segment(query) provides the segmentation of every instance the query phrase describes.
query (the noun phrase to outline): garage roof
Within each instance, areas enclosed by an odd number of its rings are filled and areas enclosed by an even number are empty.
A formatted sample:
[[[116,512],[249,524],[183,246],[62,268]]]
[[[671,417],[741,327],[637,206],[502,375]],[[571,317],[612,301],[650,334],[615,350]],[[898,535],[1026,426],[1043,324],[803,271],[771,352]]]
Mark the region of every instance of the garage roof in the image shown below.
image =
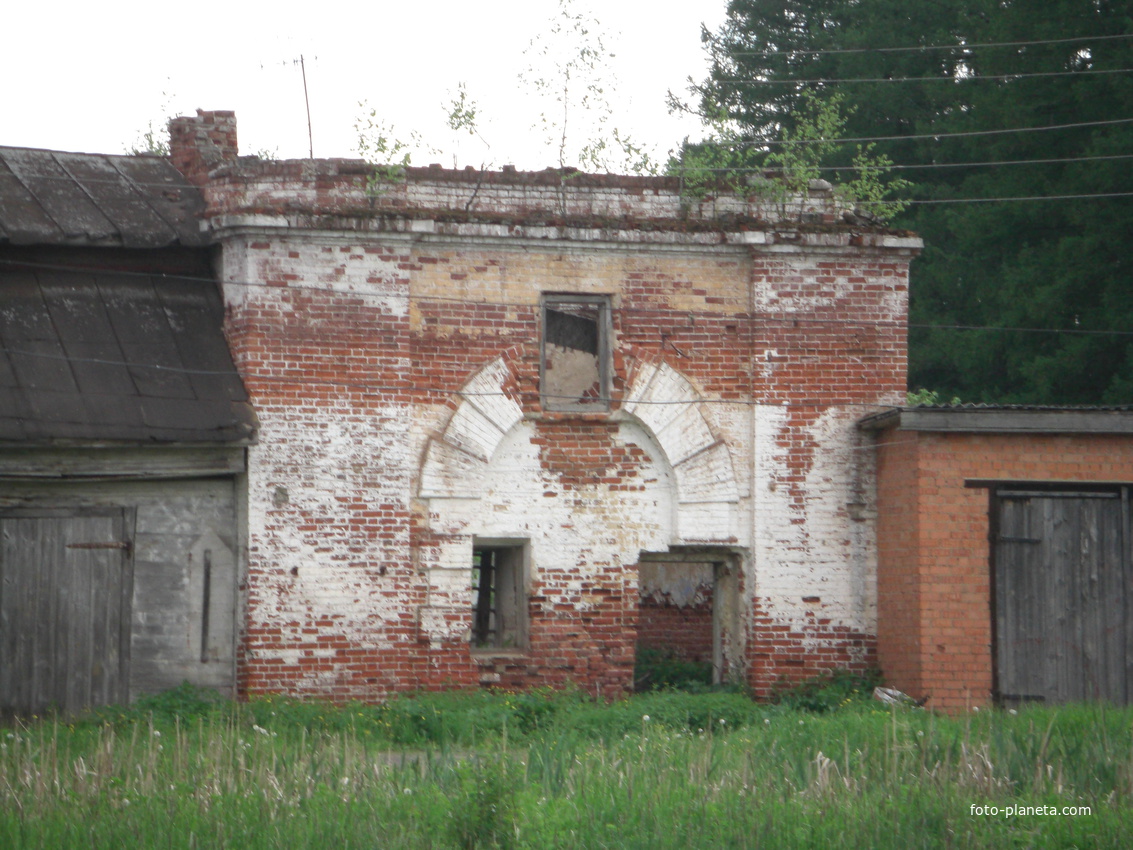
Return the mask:
[[[164,157],[149,155],[110,155],[61,152],[26,148],[0,147],[0,244],[25,245],[71,245],[140,248],[158,248],[173,245],[196,246],[204,244],[198,218],[204,207],[203,196]]]
[[[867,416],[860,420],[859,426],[866,430],[896,429],[941,432],[1046,433],[1081,433],[1122,434],[1133,433],[1133,407],[1013,405],[966,405],[957,405],[896,408]]]
[[[30,266],[0,266],[0,441],[55,443],[62,441],[115,441],[177,443],[249,442],[255,437],[256,419],[222,333],[223,309],[215,281],[117,272],[80,272]]]

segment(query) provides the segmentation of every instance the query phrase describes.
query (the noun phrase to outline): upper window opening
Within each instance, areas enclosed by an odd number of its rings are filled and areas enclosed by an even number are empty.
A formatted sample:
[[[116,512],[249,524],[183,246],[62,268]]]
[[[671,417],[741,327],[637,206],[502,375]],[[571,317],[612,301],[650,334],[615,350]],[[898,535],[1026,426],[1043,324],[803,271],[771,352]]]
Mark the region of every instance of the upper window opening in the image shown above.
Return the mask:
[[[571,411],[603,411],[609,409],[609,327],[610,323],[609,300],[606,296],[553,295],[545,296],[543,304],[543,332],[541,358],[541,382],[543,405],[546,410]]]

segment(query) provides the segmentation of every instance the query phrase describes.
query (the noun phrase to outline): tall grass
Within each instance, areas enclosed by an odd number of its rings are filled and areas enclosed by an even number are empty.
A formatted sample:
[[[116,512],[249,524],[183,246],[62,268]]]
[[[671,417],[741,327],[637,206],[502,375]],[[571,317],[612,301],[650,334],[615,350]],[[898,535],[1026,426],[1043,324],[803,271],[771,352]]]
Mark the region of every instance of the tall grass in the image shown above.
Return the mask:
[[[275,698],[240,706],[195,700],[188,691],[76,723],[45,719],[0,729],[0,848],[437,848],[940,847],[1133,847],[1133,711],[1094,707],[978,713],[955,719],[909,709],[885,709],[861,701],[823,715],[755,704],[738,694],[652,694],[608,707],[565,693],[425,695],[376,707],[338,707]],[[1090,806],[1090,815],[1005,815],[1011,806]],[[1000,815],[972,815],[972,806],[998,806]]]

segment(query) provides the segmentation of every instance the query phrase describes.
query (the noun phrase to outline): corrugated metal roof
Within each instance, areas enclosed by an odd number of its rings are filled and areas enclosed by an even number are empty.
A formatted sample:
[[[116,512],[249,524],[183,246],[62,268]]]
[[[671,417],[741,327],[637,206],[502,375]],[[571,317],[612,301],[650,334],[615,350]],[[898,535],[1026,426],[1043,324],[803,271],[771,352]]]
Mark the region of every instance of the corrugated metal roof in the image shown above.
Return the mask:
[[[23,148],[0,147],[0,243],[153,248],[175,245],[198,246],[205,243],[199,228],[199,217],[204,208],[203,196],[165,158],[146,155],[112,155],[69,153]]]
[[[223,307],[215,283],[196,279],[117,273],[86,273],[15,266],[0,269],[0,441],[55,443],[62,441],[113,441],[179,443],[249,442],[255,437],[256,419],[222,333]]]

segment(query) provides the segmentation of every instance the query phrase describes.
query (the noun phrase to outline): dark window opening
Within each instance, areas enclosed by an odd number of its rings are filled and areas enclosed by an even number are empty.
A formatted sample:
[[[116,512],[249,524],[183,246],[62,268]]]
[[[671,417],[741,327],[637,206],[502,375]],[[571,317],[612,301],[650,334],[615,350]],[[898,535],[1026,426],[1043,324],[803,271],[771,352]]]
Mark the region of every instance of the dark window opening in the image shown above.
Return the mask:
[[[545,296],[543,307],[543,342],[541,356],[541,381],[543,404],[547,410],[602,411],[609,408],[609,302],[606,296],[564,296]]]
[[[473,550],[472,579],[472,644],[474,648],[509,649],[522,649],[526,641],[526,600],[524,576],[524,547],[520,545],[475,546]]]

